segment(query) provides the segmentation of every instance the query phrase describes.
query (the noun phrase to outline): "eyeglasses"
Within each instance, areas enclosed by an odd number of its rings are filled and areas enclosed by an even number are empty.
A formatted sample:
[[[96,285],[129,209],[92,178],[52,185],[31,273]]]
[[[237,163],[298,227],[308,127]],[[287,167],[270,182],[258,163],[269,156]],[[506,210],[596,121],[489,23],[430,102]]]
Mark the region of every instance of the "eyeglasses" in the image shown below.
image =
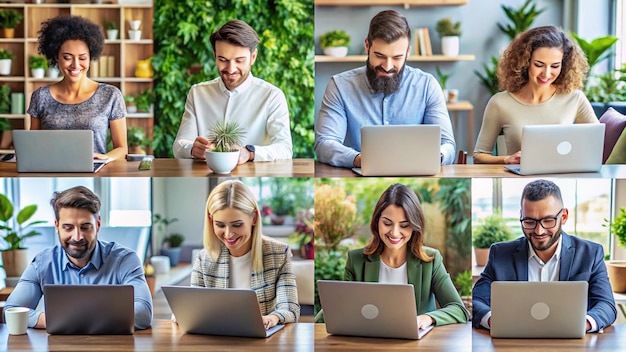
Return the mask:
[[[535,229],[538,223],[545,229],[549,229],[553,228],[557,225],[558,221],[557,221],[564,209],[563,207],[554,217],[550,216],[551,217],[545,217],[541,219],[528,218],[524,218],[520,219],[521,224],[523,229],[527,230],[531,230]]]

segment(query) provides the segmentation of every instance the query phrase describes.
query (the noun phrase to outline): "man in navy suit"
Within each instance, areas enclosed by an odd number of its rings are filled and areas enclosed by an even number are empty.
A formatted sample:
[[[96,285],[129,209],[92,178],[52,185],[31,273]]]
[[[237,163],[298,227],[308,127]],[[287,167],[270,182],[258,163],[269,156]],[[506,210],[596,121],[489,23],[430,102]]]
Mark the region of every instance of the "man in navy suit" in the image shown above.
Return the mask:
[[[512,241],[493,244],[490,249],[488,262],[473,289],[473,326],[490,329],[490,320],[491,282],[496,281],[585,281],[589,282],[586,324],[586,332],[596,332],[614,323],[617,313],[612,291],[605,267],[603,249],[599,244],[568,235],[561,230],[568,218],[568,209],[564,207],[560,190],[552,181],[538,180],[527,184],[522,194],[520,219],[524,236]]]

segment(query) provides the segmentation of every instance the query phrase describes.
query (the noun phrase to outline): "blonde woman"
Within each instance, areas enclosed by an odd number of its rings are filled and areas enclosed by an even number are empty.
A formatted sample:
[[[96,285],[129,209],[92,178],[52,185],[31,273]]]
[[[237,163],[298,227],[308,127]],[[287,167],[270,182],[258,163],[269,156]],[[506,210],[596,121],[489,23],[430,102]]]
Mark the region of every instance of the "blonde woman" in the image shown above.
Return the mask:
[[[300,307],[297,301],[297,289],[291,261],[292,255],[288,245],[271,239],[262,235],[262,229],[260,211],[252,193],[240,180],[230,180],[221,183],[213,189],[207,200],[204,236],[204,248],[196,258],[191,276],[191,286],[221,288],[242,288],[255,290],[257,297],[266,330],[278,324],[296,322],[300,314]]]

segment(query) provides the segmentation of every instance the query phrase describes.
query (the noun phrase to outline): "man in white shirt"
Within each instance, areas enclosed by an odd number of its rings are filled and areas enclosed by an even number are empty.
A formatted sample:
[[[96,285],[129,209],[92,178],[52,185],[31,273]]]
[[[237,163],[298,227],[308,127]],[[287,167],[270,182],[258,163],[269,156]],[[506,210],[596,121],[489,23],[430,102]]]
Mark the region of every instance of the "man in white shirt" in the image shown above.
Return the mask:
[[[252,76],[250,70],[257,57],[257,46],[260,40],[255,30],[243,21],[230,20],[209,37],[213,48],[220,77],[206,82],[199,83],[191,87],[186,100],[185,110],[173,147],[174,157],[179,158],[192,158],[205,159],[205,150],[214,149],[214,144],[207,139],[209,128],[218,121],[236,121],[245,129],[244,146],[239,146],[239,164],[251,161],[267,161],[292,158],[292,145],[288,107],[285,96],[280,89],[269,83]]]

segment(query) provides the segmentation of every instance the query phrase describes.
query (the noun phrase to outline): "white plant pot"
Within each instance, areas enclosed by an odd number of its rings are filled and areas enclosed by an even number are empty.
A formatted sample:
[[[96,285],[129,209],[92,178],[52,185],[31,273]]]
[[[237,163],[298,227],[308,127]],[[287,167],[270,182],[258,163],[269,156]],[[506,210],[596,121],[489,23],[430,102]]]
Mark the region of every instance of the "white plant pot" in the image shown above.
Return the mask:
[[[454,57],[459,55],[459,37],[457,36],[445,36],[441,38],[442,50],[442,52],[444,56],[449,56]]]
[[[38,79],[43,79],[45,76],[45,69],[43,68],[34,68],[32,69],[31,70],[31,74],[33,78]]]
[[[12,61],[11,59],[1,59],[0,62],[0,75],[11,75],[11,71]]]
[[[450,89],[448,90],[447,101],[449,103],[455,103],[458,101],[459,91],[458,89]]]
[[[127,109],[127,113],[137,113],[137,109],[136,105],[131,105],[126,107]]]
[[[56,67],[49,67],[47,71],[47,77],[50,78],[58,78],[60,73],[59,69]]]
[[[119,33],[118,29],[108,29],[107,32],[107,39],[110,40],[116,40],[118,39],[118,35]]]
[[[128,30],[128,34],[129,40],[140,40],[141,38],[142,31],[140,30]]]
[[[139,30],[141,25],[141,20],[133,20],[129,21],[130,30]]]
[[[323,49],[324,54],[329,56],[336,57],[343,57],[347,56],[348,52],[348,47],[329,47]]]
[[[229,152],[218,152],[206,151],[205,154],[207,166],[215,173],[218,174],[229,174],[237,165],[239,157],[239,151]]]

